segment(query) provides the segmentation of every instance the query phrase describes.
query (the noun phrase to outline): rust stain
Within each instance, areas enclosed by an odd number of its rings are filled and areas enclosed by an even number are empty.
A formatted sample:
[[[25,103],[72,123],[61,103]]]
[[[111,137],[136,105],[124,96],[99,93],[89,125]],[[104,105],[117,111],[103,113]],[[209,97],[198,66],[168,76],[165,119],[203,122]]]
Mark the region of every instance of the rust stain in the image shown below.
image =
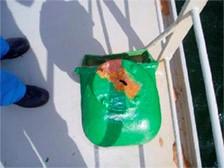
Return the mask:
[[[184,157],[184,166],[185,168],[189,168],[192,167],[190,162]]]
[[[174,96],[174,100],[176,103],[178,94],[177,91],[177,90],[174,86],[173,90]]]
[[[162,138],[160,136],[159,141],[160,147],[163,147],[164,143]]]
[[[177,89],[179,88],[174,87],[174,96],[175,102],[180,99],[180,98],[183,93],[183,89],[181,88]]]
[[[162,10],[161,8],[163,15],[167,16],[170,15],[169,5],[169,1],[167,0],[160,0],[161,4],[161,6]]]
[[[174,142],[172,147],[173,153],[173,161],[178,168],[177,152],[176,142]],[[188,161],[183,153],[184,168],[188,168],[192,167],[190,161],[189,163],[189,159]],[[183,152],[184,154],[184,151]]]
[[[101,76],[99,77],[105,78],[111,81],[116,89],[120,91],[124,91],[126,95],[130,98],[134,98],[137,94],[139,92],[140,88],[139,84],[138,84],[130,78],[125,70],[122,66],[121,63],[121,59],[117,59],[115,60],[111,60],[106,62],[98,67],[97,73]]]
[[[176,143],[177,142],[174,142],[172,147],[173,153],[173,161],[178,168],[177,154]]]

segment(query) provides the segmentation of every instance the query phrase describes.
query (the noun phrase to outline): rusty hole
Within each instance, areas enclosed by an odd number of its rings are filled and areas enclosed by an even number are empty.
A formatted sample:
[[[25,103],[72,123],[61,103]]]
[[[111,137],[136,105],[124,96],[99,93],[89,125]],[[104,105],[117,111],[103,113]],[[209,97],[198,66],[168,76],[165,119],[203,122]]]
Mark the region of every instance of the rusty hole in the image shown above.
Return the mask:
[[[120,79],[119,82],[120,82],[124,85],[127,86],[127,82],[123,80]]]

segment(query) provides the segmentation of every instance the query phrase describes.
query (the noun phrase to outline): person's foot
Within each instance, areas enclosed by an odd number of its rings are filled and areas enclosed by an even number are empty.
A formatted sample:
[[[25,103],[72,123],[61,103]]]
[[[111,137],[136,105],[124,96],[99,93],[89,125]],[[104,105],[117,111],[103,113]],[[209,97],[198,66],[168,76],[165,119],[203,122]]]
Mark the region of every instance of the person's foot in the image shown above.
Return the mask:
[[[10,48],[8,52],[3,58],[3,60],[8,59],[13,59],[23,55],[23,54],[29,50],[30,46],[28,40],[25,38],[10,38],[5,40],[8,42]]]
[[[19,101],[15,103],[17,105],[22,107],[29,108],[38,107],[43,105],[47,103],[49,99],[49,94],[47,90],[46,92],[46,90],[35,86],[27,85],[26,86],[26,92],[23,98]]]

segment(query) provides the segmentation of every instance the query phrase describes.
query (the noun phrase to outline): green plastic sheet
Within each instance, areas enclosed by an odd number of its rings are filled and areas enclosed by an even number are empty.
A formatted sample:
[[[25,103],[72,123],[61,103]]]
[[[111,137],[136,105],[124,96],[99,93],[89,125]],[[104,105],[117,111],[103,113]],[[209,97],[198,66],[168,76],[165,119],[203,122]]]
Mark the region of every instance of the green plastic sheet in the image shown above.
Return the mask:
[[[80,75],[81,93],[82,124],[84,132],[88,139],[93,143],[100,146],[119,146],[143,144],[155,137],[159,130],[161,125],[161,115],[159,99],[156,83],[155,74],[158,66],[158,62],[154,60],[146,49],[142,49],[136,51],[102,56],[92,55],[85,55],[82,66],[75,69],[74,71]]]

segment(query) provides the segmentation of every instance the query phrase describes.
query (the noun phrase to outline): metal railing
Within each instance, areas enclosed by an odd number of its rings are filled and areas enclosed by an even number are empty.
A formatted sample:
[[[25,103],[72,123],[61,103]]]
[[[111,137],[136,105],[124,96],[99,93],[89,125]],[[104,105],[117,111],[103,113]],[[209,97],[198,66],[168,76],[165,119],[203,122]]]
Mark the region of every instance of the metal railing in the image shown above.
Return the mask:
[[[164,29],[161,12],[158,13],[159,26],[161,33],[158,37],[151,42],[147,47],[149,50],[153,50],[153,47],[159,44],[165,44],[158,59],[165,61],[166,70],[170,73],[170,66],[169,62],[173,56],[176,49],[182,45],[182,39],[186,36],[192,25],[193,25],[197,44],[199,55],[203,76],[206,92],[212,129],[217,159],[219,167],[224,167],[224,147],[221,129],[218,113],[218,109],[214,90],[211,73],[205,41],[201,24],[200,16],[200,12],[206,4],[207,0],[200,1],[190,0],[186,1],[178,17],[173,18],[177,20],[165,30]],[[173,91],[172,78],[168,76],[169,90],[170,94],[173,123],[175,135],[175,139],[177,144],[177,148],[178,166],[183,168],[183,160],[181,143],[179,129],[178,121],[176,111],[175,103],[173,97]],[[195,124],[194,114],[192,109],[191,120],[193,120],[193,124]],[[193,135],[193,139],[198,143],[198,139],[197,135]],[[196,125],[193,125],[192,128],[194,133],[196,133]],[[165,38],[169,35],[171,35],[170,39],[166,42]],[[156,5],[158,9],[159,2],[156,0]],[[196,154],[197,159],[201,156],[197,156],[201,153]],[[197,163],[199,167],[201,166],[201,163]],[[175,3],[172,0],[171,3]],[[198,151],[198,145],[196,145]],[[160,12],[161,10],[156,9]]]
[[[223,168],[224,166],[224,146],[223,142],[221,128],[218,113],[218,109],[215,94],[213,85],[211,72],[208,57],[205,41],[202,28],[199,12],[198,8],[194,8],[193,10],[192,8],[192,13],[193,25],[197,44],[199,53],[199,55],[204,81],[206,93],[208,104],[210,117],[214,141],[215,146],[218,165]]]

